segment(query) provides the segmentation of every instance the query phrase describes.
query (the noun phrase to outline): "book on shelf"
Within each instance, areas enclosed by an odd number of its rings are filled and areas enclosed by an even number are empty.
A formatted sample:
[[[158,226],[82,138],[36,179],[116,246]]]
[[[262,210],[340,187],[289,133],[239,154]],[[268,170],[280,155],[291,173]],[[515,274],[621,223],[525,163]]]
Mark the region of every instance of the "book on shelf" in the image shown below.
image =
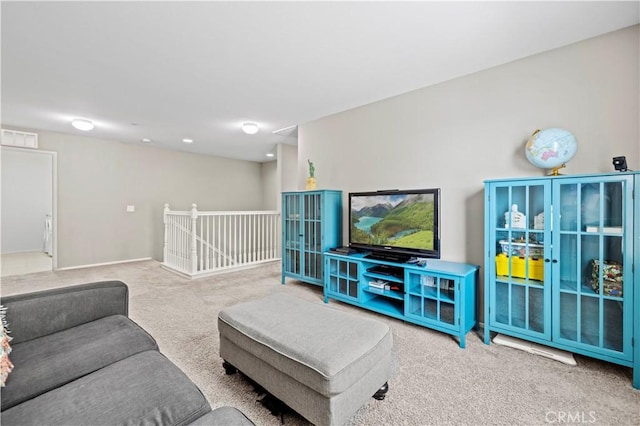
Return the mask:
[[[385,291],[384,288],[381,288],[369,285],[368,290],[369,292],[373,292],[381,294],[384,294]]]
[[[423,275],[422,278],[422,285],[428,287],[436,287],[436,284],[435,277],[430,275]]]
[[[384,290],[385,289],[389,289],[389,283],[385,281],[381,280],[375,280],[369,282],[369,286],[375,288]]]
[[[586,226],[586,232],[593,233],[603,232],[606,233],[616,233],[621,234],[622,232],[622,226],[605,226],[601,228],[602,227],[596,226]]]

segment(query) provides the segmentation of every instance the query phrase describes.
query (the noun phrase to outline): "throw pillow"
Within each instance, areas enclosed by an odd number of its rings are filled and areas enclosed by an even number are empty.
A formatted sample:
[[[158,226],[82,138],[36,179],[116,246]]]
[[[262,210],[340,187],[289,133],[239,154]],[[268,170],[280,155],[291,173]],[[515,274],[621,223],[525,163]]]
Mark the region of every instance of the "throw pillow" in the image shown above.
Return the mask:
[[[0,387],[4,387],[9,373],[13,370],[13,365],[8,357],[11,350],[9,343],[12,338],[7,334],[9,333],[5,317],[6,309],[4,306],[0,305],[0,369]]]

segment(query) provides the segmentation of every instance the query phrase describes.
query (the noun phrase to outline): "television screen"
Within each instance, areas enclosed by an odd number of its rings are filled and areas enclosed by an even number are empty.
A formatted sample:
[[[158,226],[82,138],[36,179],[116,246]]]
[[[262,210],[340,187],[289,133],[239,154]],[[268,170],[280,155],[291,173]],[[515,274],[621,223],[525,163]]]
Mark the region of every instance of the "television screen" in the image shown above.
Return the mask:
[[[439,241],[439,189],[422,189],[418,190],[385,191],[354,193],[349,193],[349,205],[350,221],[349,242],[351,247],[389,253],[403,256],[430,257],[440,258]]]

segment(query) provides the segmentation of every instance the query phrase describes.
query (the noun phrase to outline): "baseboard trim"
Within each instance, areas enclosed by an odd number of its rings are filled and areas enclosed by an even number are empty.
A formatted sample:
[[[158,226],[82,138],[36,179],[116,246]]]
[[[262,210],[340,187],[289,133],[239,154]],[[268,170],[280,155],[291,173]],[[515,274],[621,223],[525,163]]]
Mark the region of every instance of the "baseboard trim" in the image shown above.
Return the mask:
[[[142,258],[125,260],[108,262],[93,264],[82,265],[69,267],[57,268],[53,270],[59,271],[79,269],[104,266],[118,264],[136,262],[152,260],[151,256],[150,257]]]
[[[18,251],[4,252],[0,253],[0,254],[4,255],[17,254],[36,253],[41,253],[45,255],[47,255],[41,248],[40,249],[22,250]]]

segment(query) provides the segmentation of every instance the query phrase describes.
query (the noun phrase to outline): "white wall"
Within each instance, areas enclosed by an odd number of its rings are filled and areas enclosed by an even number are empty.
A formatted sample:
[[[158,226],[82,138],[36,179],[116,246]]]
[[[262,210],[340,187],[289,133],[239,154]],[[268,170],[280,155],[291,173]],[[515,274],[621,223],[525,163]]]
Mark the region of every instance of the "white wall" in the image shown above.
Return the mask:
[[[1,245],[2,253],[37,251],[43,251],[45,223],[45,215],[52,215],[53,179],[53,166],[52,155],[32,150],[24,150],[2,147],[1,152]]]
[[[484,265],[483,234],[483,180],[490,178],[543,175],[544,171],[531,166],[524,154],[524,144],[536,128],[561,127],[574,132],[579,144],[578,153],[562,173],[569,174],[613,171],[611,160],[613,156],[626,155],[630,169],[640,170],[639,105],[639,27],[636,26],[568,46],[317,120],[299,126],[298,187],[303,189],[308,157],[316,164],[318,188],[339,188],[347,192],[397,188],[419,188],[438,187],[442,189],[441,223],[442,259]],[[344,236],[346,242],[347,231],[345,214]]]
[[[298,188],[297,178],[298,162],[298,147],[296,146],[285,144],[278,144],[277,148],[278,156],[278,170],[280,185],[280,192],[293,191],[302,188]]]
[[[197,203],[200,210],[262,210],[262,187],[260,163],[165,150],[146,145],[137,145],[74,135],[49,132],[38,132],[40,149],[57,152],[58,164],[58,267],[61,268],[151,257],[161,261],[163,238],[163,206],[168,202],[173,210],[189,210],[192,203]],[[126,205],[135,205],[135,213],[126,213]]]
[[[287,144],[277,144],[277,173],[278,185],[277,200],[278,210],[281,210],[282,200],[281,193],[284,192],[298,190],[297,181],[298,155],[298,148],[299,147]]]
[[[278,202],[279,198],[278,187],[277,164],[277,160],[266,162],[261,164],[262,194],[262,208],[265,210],[279,210],[279,206]]]

